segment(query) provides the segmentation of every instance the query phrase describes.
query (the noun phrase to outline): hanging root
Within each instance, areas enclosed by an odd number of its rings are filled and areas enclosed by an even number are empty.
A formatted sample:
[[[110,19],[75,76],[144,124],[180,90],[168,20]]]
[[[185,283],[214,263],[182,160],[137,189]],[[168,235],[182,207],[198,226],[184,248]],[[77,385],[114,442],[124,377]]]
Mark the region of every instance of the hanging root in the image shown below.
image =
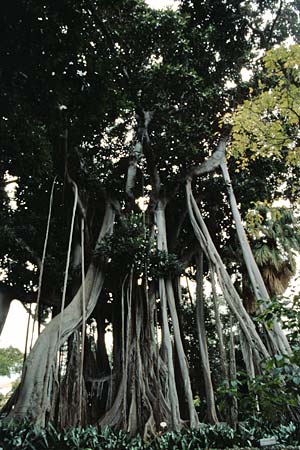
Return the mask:
[[[164,361],[159,354],[158,349],[159,342],[155,341],[155,324],[154,319],[149,317],[155,310],[153,305],[147,305],[147,300],[155,305],[155,295],[146,296],[143,287],[137,286],[136,281],[131,275],[128,279],[127,296],[127,304],[126,337],[126,344],[121,352],[124,356],[122,377],[115,397],[112,406],[99,421],[100,426],[108,425],[118,429],[122,429],[133,435],[140,433],[147,439],[159,430],[161,422],[166,422],[169,429],[180,429],[182,425],[176,388],[173,359]],[[164,343],[168,348],[167,353],[173,350],[170,337],[164,337]],[[144,323],[154,328],[150,330],[144,330]],[[166,304],[166,292],[161,302]]]
[[[220,164],[224,180],[226,184],[230,205],[235,224],[238,237],[244,260],[248,273],[256,300],[261,301],[262,299],[261,309],[264,310],[267,306],[270,299],[264,281],[254,257],[246,235],[236,200],[231,181],[226,161],[223,159]],[[266,328],[267,338],[268,338],[270,347],[273,354],[283,353],[284,354],[291,355],[291,349],[288,341],[283,331],[277,321],[274,319],[272,330]]]
[[[84,217],[81,220],[81,264],[82,286],[82,338],[81,349],[80,368],[79,377],[80,381],[79,383],[80,387],[79,404],[79,423],[82,423],[82,406],[84,390],[84,381],[83,377],[84,359],[85,340],[86,324],[86,303],[85,280],[85,268],[84,247],[85,249],[84,240]]]
[[[196,260],[197,264],[197,271],[196,276],[197,288],[196,311],[196,317],[198,336],[200,350],[200,354],[202,362],[202,369],[204,381],[207,406],[207,413],[208,421],[213,424],[217,424],[218,420],[215,405],[215,399],[213,386],[211,376],[210,362],[208,352],[207,339],[205,327],[203,286],[203,253],[202,251]]]
[[[187,359],[184,352],[176,307],[172,282],[170,278],[165,280],[160,278],[160,295],[162,300],[166,294],[166,296],[173,326],[175,343],[181,374],[184,385],[183,385],[186,400],[188,405],[190,426],[191,428],[195,428],[199,426],[199,420],[194,404],[188,365],[187,363]],[[168,248],[166,234],[166,227],[165,210],[166,202],[159,200],[155,213],[155,218],[158,231],[158,249],[167,252]],[[164,328],[168,325],[164,323]],[[165,309],[166,307],[162,304]]]
[[[191,188],[191,183],[189,180],[186,185],[187,203],[189,215],[194,232],[202,250],[203,250],[206,256],[211,263],[215,270],[224,296],[224,298],[233,314],[236,318],[250,346],[257,351],[260,356],[264,358],[269,358],[270,356],[265,346],[257,332],[252,321],[244,307],[240,298],[225,267],[208,231],[196,202],[193,196]]]
[[[49,206],[48,216],[47,223],[46,232],[43,249],[42,260],[40,265],[40,269],[38,285],[38,289],[36,306],[33,324],[32,331],[30,346],[30,351],[33,344],[33,340],[36,320],[38,319],[40,307],[40,301],[42,284],[44,268],[47,248],[50,228],[50,224],[52,212],[53,199],[54,195],[54,189],[56,180],[56,176],[53,181],[50,195]],[[38,331],[40,335],[40,328],[39,326]],[[27,352],[27,345],[26,350]]]
[[[82,287],[64,311],[62,323],[60,314],[55,317],[45,328],[36,342],[25,363],[19,395],[14,408],[10,411],[9,418],[22,419],[28,418],[40,425],[44,427],[53,408],[53,397],[56,391],[57,377],[57,352],[60,347],[73,333],[79,327],[82,322]],[[99,297],[104,281],[104,275],[103,271],[91,263],[85,278],[85,289],[87,302],[86,309],[86,318],[90,315],[94,309]],[[111,206],[108,203],[99,238],[100,241],[107,234],[112,232],[115,214]]]

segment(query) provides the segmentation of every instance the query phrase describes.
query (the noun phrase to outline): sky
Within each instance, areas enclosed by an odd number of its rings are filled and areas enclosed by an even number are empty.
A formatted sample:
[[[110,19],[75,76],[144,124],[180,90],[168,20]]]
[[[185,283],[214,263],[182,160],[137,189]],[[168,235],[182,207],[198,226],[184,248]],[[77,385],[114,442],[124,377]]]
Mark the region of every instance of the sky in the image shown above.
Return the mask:
[[[28,320],[28,314],[25,309],[22,305],[20,301],[14,299],[11,304],[8,316],[0,338],[0,348],[5,348],[10,346],[18,348],[23,354],[25,350],[26,335]],[[12,384],[18,376],[14,374],[11,378],[7,377],[0,377],[0,393],[5,394],[11,390]],[[33,340],[33,344],[37,338],[37,327],[36,325]],[[32,319],[30,322],[30,338],[32,331]]]
[[[5,347],[12,346],[17,348],[24,353],[24,347],[25,343],[27,326],[28,320],[28,314],[25,309],[22,305],[18,300],[15,300],[11,303],[9,312],[4,328],[0,337],[0,347]],[[32,326],[32,322],[30,325]],[[36,338],[36,336],[33,337]]]
[[[10,309],[4,328],[0,337],[0,348],[12,346],[17,348],[23,353],[24,351],[27,323],[28,316],[24,308],[20,302],[15,299],[11,304]],[[0,376],[0,393],[5,395],[11,390],[12,384],[16,377],[14,375],[12,378],[4,377]]]

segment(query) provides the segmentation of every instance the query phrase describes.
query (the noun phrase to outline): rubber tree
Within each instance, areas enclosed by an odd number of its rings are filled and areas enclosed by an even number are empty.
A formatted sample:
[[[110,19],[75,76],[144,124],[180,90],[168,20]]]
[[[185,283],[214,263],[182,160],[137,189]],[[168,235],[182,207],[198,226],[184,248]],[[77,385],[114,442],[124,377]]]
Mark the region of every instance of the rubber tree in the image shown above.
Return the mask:
[[[184,426],[198,427],[200,423],[193,397],[204,385],[208,404],[205,414],[212,423],[220,420],[214,404],[215,390],[201,296],[205,273],[198,264],[198,342],[205,375],[198,377],[198,384],[192,379],[187,339],[181,318],[182,293],[178,286],[186,268],[197,265],[196,255],[202,252],[211,274],[214,292],[219,286],[234,322],[242,333],[246,368],[250,354],[258,367],[272,355],[247,311],[225,265],[222,253],[227,242],[223,227],[224,220],[228,222],[228,204],[221,200],[214,227],[206,219],[216,188],[216,179],[207,175],[216,170],[224,159],[224,143],[220,136],[219,119],[233,108],[238,98],[246,94],[228,87],[228,78],[240,82],[240,71],[250,54],[250,46],[257,48],[257,35],[251,28],[254,10],[233,8],[225,2],[206,2],[200,10],[190,1],[176,11],[155,11],[140,1],[122,0],[113,4],[86,1],[82,3],[57,5],[52,2],[21,4],[24,23],[8,4],[5,15],[6,23],[17,23],[18,40],[13,29],[6,28],[5,76],[1,80],[5,97],[3,116],[3,155],[5,171],[17,178],[14,208],[8,201],[0,213],[8,211],[7,227],[2,226],[1,247],[5,256],[1,262],[7,285],[20,286],[20,299],[30,296],[35,302],[37,288],[40,313],[50,304],[52,317],[26,359],[20,387],[5,409],[9,419],[21,420],[26,417],[43,426],[50,420],[62,426],[92,423],[124,430],[133,435],[140,433],[146,438],[156,433],[165,421],[167,429],[180,429]],[[51,187],[55,187],[49,229],[47,252],[43,256]],[[230,16],[225,22],[218,20],[220,6]],[[219,351],[224,374],[228,372],[225,355]],[[256,287],[258,276],[251,261],[251,275]],[[222,347],[222,335],[218,319],[216,332]],[[107,335],[111,336],[112,352],[104,341]],[[219,39],[225,32],[236,39]],[[80,405],[80,413],[74,411],[76,403]],[[274,30],[278,21],[273,19]]]

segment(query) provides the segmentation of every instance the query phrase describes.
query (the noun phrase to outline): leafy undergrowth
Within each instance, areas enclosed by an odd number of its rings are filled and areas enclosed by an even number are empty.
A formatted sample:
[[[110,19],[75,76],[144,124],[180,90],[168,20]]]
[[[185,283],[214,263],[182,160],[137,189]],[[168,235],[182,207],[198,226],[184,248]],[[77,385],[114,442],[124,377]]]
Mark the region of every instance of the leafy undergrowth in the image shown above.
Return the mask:
[[[42,450],[46,449],[53,450],[148,450],[165,450],[224,449],[234,448],[245,449],[258,447],[259,439],[276,436],[278,445],[271,448],[282,449],[300,449],[300,424],[290,423],[286,425],[280,425],[275,428],[257,419],[252,419],[246,422],[239,424],[236,431],[225,424],[220,424],[213,426],[203,424],[199,430],[184,430],[180,432],[165,432],[149,442],[144,442],[140,437],[130,438],[125,432],[116,432],[108,428],[100,430],[91,426],[84,428],[73,428],[57,431],[51,424],[45,430],[37,429],[28,423],[19,424],[0,422],[0,450]]]

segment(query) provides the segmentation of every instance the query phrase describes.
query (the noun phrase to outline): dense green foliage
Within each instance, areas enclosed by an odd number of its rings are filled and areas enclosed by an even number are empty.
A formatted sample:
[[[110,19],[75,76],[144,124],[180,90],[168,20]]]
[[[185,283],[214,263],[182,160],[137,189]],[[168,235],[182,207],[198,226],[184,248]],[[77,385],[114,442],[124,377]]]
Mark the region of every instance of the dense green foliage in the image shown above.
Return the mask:
[[[22,352],[18,349],[11,346],[7,348],[0,348],[0,376],[7,376],[9,377],[15,374],[20,374],[22,369],[23,361],[23,356]]]
[[[0,422],[0,445],[5,450],[17,449],[24,450],[128,450],[171,450],[222,449],[234,447],[243,448],[254,448],[259,446],[259,439],[270,437],[276,437],[278,448],[290,449],[299,448],[300,440],[300,426],[291,423],[274,428],[264,421],[257,419],[251,419],[238,425],[238,430],[234,430],[227,425],[221,424],[214,426],[204,425],[198,430],[175,432],[166,432],[162,433],[150,442],[144,442],[140,437],[130,438],[125,432],[115,432],[107,428],[100,430],[94,427],[82,428],[72,428],[67,430],[57,431],[51,424],[46,430],[38,430],[33,428],[27,423],[16,425]]]
[[[54,177],[58,176],[44,281],[47,303],[56,303],[61,287],[70,208],[68,190],[63,187],[65,166],[89,201],[89,209],[100,207],[106,192],[124,202],[125,171],[135,137],[130,135],[137,127],[136,113],[143,109],[154,112],[150,130],[151,151],[145,150],[145,159],[140,162],[135,192],[136,197],[142,194],[143,185],[152,185],[151,168],[155,165],[167,194],[174,193],[181,213],[183,180],[190,167],[202,161],[217,141],[220,131],[219,120],[249,95],[247,83],[241,81],[241,68],[252,63],[252,58],[260,47],[264,49],[279,43],[295,29],[297,4],[288,1],[274,28],[269,18],[265,25],[265,38],[262,40],[262,20],[268,10],[272,17],[276,16],[276,6],[268,1],[250,2],[240,5],[240,1],[184,2],[178,11],[156,11],[149,8],[141,1],[120,1],[113,4],[83,1],[74,8],[73,2],[12,2],[4,8],[2,32],[1,113],[1,181],[7,173],[18,177],[16,192],[16,209],[10,209],[8,196],[1,192],[1,267],[5,275],[5,287],[13,288],[21,299],[37,284],[37,273],[29,270],[27,260],[36,265],[42,249],[50,187]],[[257,164],[250,159],[248,174],[236,173],[233,180],[245,213],[252,202],[272,200],[285,179],[285,165],[268,160]],[[203,206],[208,206],[207,221],[217,243],[225,247],[235,245],[227,206],[222,195],[222,183],[217,179],[208,179],[196,184]],[[179,258],[191,242],[190,229],[184,226],[184,233],[175,244]],[[67,155],[61,140],[67,125],[69,138]],[[91,214],[89,218],[92,239],[97,229]],[[288,187],[297,181],[297,172],[289,174]],[[95,17],[104,22],[110,35],[109,39]],[[267,87],[270,62],[266,78],[260,71],[257,76],[262,77]],[[267,61],[276,61],[276,51],[272,51]],[[128,71],[130,78],[129,86],[123,71]],[[236,89],[229,86],[228,81],[237,83]],[[237,163],[232,161],[233,170]]]
[[[22,371],[24,356],[20,350],[11,346],[7,348],[0,348],[0,376],[10,377],[13,376],[20,376]],[[19,383],[19,378],[17,378],[12,385],[12,390],[5,395],[0,392],[0,408],[2,408],[12,393],[16,388]]]
[[[125,219],[121,219],[116,225],[117,233],[111,236],[106,237],[97,247],[95,251],[95,257],[101,262],[102,258],[109,260],[108,266],[110,270],[116,273],[125,275],[129,270],[134,270],[137,276],[141,276],[146,270],[151,279],[160,276],[168,275],[172,276],[179,275],[184,272],[184,266],[178,259],[175,254],[160,251],[155,247],[154,239],[150,237],[143,223],[143,219],[142,214],[133,214]]]
[[[267,157],[272,160],[277,159],[285,160],[288,165],[299,166],[299,112],[300,108],[299,97],[300,92],[299,81],[300,45],[293,45],[288,48],[282,47],[271,50],[263,57],[264,70],[259,78],[256,88],[250,90],[250,98],[243,103],[234,113],[233,128],[232,132],[233,138],[232,151],[241,166],[247,163],[247,159],[255,159],[261,157]]]

